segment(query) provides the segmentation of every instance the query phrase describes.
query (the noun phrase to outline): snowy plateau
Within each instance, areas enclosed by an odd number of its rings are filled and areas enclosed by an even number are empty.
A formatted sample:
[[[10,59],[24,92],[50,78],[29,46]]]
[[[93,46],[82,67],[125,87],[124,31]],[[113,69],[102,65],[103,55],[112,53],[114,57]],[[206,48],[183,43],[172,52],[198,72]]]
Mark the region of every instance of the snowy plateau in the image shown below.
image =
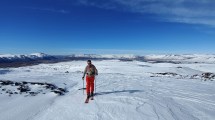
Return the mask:
[[[190,55],[147,55],[143,56],[131,55],[81,55],[59,56],[53,56],[39,53],[28,55],[0,55],[0,120],[215,120],[215,55],[200,55],[196,54]],[[86,59],[92,59],[92,63],[97,67],[99,73],[95,80],[96,91],[94,100],[90,100],[88,104],[84,103],[86,96],[83,86],[82,76],[86,63]],[[85,81],[84,88],[86,83]]]

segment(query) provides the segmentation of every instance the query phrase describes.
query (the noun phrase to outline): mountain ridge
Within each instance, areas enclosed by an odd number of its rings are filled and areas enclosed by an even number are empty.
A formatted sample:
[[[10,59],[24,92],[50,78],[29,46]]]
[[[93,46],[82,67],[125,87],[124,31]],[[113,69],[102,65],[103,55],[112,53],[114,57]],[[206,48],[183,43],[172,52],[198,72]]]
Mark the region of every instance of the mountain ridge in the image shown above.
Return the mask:
[[[207,63],[214,64],[215,62],[215,55],[211,54],[176,54],[148,55],[143,55],[123,54],[82,54],[62,55],[50,55],[43,53],[31,53],[33,54],[25,55],[18,55],[8,54],[0,55],[0,68],[9,67],[18,67],[31,65],[35,65],[43,63],[53,63],[69,61],[78,60],[86,60],[90,59],[95,60],[111,60],[130,61],[135,61],[133,60],[139,61],[157,63],[172,63],[176,64],[185,63]]]

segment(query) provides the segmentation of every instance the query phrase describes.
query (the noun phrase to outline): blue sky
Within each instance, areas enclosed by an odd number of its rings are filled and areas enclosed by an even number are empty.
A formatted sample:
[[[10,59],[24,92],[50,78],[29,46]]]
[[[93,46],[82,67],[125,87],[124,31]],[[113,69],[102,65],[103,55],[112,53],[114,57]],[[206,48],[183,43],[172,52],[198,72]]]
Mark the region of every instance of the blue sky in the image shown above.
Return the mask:
[[[92,53],[119,53],[128,54],[167,53],[215,53],[214,43],[215,45],[215,0],[204,0],[200,1],[196,0],[121,0],[0,0],[0,54],[11,53],[16,54],[38,52],[42,52],[50,54]]]

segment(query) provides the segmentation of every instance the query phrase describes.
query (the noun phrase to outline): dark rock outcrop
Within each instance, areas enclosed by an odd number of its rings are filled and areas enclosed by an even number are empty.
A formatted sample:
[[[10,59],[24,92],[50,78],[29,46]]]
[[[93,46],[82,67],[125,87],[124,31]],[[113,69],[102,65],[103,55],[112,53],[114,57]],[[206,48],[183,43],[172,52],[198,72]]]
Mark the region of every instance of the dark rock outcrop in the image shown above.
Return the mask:
[[[1,80],[0,81],[0,88],[3,88],[1,89],[0,90],[0,91],[5,92],[5,93],[10,95],[11,97],[11,95],[20,93],[21,94],[28,94],[24,96],[26,96],[30,95],[31,96],[35,96],[41,93],[42,94],[46,94],[47,91],[52,92],[59,95],[64,95],[67,91],[66,89],[57,87],[56,85],[49,83],[32,82],[24,82],[26,81],[21,82],[17,82],[6,80],[7,81]],[[37,91],[33,91],[31,88],[35,86],[36,84],[37,86],[38,88]],[[8,86],[12,86],[12,89],[16,88],[16,92],[15,90],[10,90],[11,87],[6,87]],[[38,85],[40,86],[39,88]]]

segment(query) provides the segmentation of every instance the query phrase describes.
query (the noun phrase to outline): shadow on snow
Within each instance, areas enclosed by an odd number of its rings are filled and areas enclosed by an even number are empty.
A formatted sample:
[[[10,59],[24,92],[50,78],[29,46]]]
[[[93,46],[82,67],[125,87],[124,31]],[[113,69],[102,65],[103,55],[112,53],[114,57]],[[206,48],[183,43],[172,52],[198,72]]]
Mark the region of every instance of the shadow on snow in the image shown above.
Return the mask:
[[[117,91],[105,92],[101,92],[95,93],[95,96],[105,95],[110,94],[123,93],[132,93],[130,94],[141,92],[145,92],[142,90],[120,90],[122,91]]]

